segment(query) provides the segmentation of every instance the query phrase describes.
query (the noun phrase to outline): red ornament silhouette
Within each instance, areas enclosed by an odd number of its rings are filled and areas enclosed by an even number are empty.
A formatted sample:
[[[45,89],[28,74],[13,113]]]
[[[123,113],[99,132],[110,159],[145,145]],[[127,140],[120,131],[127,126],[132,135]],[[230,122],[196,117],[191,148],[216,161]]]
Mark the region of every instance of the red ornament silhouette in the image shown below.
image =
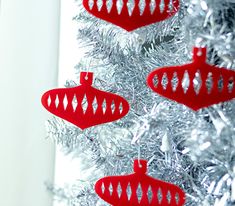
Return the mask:
[[[97,181],[95,185],[95,190],[98,195],[104,200],[110,204],[114,206],[167,206],[180,206],[184,205],[185,201],[185,195],[183,191],[177,186],[173,184],[158,180],[146,175],[147,169],[147,160],[134,160],[134,174],[123,176],[115,176],[105,177]]]
[[[128,9],[128,5],[132,2],[129,0],[83,0],[83,4],[86,10],[98,18],[99,18],[114,24],[128,31],[131,31],[144,26],[164,20],[176,14],[179,9],[179,0],[134,0],[134,3],[130,9]],[[143,6],[143,11],[140,9],[143,2],[142,8]],[[150,6],[153,4],[154,6]]]
[[[82,129],[84,129],[96,125],[113,121],[117,120],[123,117],[128,113],[129,109],[129,105],[127,101],[123,98],[115,94],[110,93],[99,90],[91,86],[93,81],[93,73],[89,72],[81,72],[80,77],[80,85],[72,88],[65,88],[55,89],[48,91],[43,95],[41,100],[43,105],[49,112],[70,122]]]
[[[161,68],[157,69],[150,73],[147,79],[147,82],[150,88],[162,96],[170,99],[187,106],[195,111],[208,106],[233,99],[235,96],[234,82],[235,78],[235,72],[231,70],[224,68],[219,68],[215,66],[206,63],[206,48],[194,48],[193,55],[193,61],[192,63],[180,66],[176,66]]]

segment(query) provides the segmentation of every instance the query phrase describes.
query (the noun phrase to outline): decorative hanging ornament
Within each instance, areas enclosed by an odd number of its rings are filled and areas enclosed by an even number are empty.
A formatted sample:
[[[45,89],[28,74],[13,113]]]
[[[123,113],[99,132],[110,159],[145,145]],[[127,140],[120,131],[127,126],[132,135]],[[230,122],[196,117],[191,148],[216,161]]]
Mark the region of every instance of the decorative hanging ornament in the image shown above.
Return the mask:
[[[180,206],[184,205],[185,201],[185,195],[183,191],[177,186],[173,184],[158,180],[146,175],[147,169],[147,160],[134,160],[134,174],[123,176],[112,176],[103,178],[97,181],[95,185],[95,190],[98,195],[104,200],[110,204],[114,206],[168,206]]]
[[[144,26],[154,23],[162,21],[176,14],[179,9],[179,0],[83,0],[83,4],[86,10],[96,17],[104,20],[114,24],[128,31],[131,31]]]
[[[123,117],[128,113],[129,109],[129,105],[127,101],[123,98],[115,94],[110,93],[99,90],[91,86],[93,81],[93,73],[89,72],[80,72],[80,85],[72,88],[65,88],[55,89],[48,91],[44,93],[41,100],[43,105],[49,112],[70,122],[82,129],[84,129],[92,126],[117,120]]]
[[[235,96],[234,79],[235,81],[235,72],[231,70],[224,68],[220,68],[206,63],[206,48],[194,48],[193,53],[193,62],[182,66],[177,66],[161,68],[157,69],[150,73],[147,79],[147,83],[152,90],[165,97],[175,101],[179,103],[183,104],[196,111],[202,108],[215,104],[233,99]]]

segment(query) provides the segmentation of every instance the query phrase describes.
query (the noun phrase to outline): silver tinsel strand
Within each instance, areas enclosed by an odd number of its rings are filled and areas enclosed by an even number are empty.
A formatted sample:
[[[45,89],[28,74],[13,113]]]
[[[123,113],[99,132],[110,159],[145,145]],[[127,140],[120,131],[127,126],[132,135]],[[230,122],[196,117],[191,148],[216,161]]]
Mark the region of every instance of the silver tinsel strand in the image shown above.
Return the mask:
[[[57,118],[47,121],[48,135],[54,139],[56,143],[62,146],[64,152],[73,154],[75,158],[79,158],[82,162],[81,171],[87,174],[87,178],[70,183],[66,186],[60,186],[48,187],[52,192],[69,206],[104,206],[108,204],[101,200],[94,192],[93,185],[99,178],[110,175],[119,175],[131,173],[133,160],[139,156],[148,160],[149,174],[154,177],[179,185],[186,193],[187,198],[186,206],[230,206],[235,205],[235,137],[234,124],[235,105],[233,101],[217,105],[195,112],[183,106],[163,98],[152,92],[146,85],[146,78],[149,72],[158,67],[174,65],[181,65],[191,61],[192,46],[208,46],[208,63],[235,70],[235,0],[181,0],[181,10],[173,17],[165,21],[148,26],[129,33],[113,25],[93,17],[84,10],[79,0],[78,4],[79,15],[74,18],[78,23],[78,41],[86,50],[87,61],[78,64],[76,68],[78,76],[83,69],[95,72],[94,86],[103,90],[119,94],[129,101],[131,109],[128,115],[119,121],[93,127],[83,131],[68,123]],[[74,86],[74,82],[67,82],[66,87]]]

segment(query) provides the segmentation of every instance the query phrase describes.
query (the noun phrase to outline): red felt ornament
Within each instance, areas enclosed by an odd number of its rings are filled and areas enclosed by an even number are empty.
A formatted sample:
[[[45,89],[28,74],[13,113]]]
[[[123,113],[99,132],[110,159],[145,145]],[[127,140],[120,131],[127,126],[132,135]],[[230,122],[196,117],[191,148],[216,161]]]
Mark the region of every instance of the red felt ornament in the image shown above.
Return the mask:
[[[89,72],[81,72],[80,77],[80,85],[72,88],[65,88],[55,89],[48,91],[44,93],[41,100],[43,105],[47,110],[55,115],[64,119],[83,129],[96,125],[113,121],[117,120],[123,117],[128,113],[129,109],[129,105],[127,101],[123,98],[115,94],[99,90],[91,86],[93,81],[93,73]]]
[[[224,68],[219,68],[213,65],[209,65],[206,61],[206,48],[194,48],[193,53],[193,62],[182,66],[176,66],[161,68],[157,69],[150,73],[147,79],[147,83],[152,90],[165,97],[187,106],[195,111],[208,106],[233,99],[235,96],[234,79],[235,81],[235,72],[231,70]]]
[[[147,170],[147,160],[134,160],[134,173],[129,175],[121,176],[112,176],[103,178],[97,181],[95,185],[95,190],[98,195],[104,200],[110,204],[114,206],[168,206],[180,206],[184,205],[185,201],[185,193],[176,185],[159,180],[155,179],[151,177],[146,174]]]
[[[128,0],[83,0],[83,4],[86,10],[98,18],[99,18],[114,24],[128,31],[131,31],[144,26],[164,20],[174,15],[179,9],[179,0],[132,0],[134,1]]]

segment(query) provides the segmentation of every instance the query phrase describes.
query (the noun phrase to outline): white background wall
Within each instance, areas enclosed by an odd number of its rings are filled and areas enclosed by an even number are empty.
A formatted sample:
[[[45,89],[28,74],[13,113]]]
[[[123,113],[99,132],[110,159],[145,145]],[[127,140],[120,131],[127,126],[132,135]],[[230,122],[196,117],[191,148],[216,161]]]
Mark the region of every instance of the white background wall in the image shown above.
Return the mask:
[[[78,14],[79,10],[75,1],[73,0],[61,0],[61,10],[60,33],[60,39],[59,70],[59,86],[64,87],[66,80],[73,80],[79,83],[75,77],[75,72],[76,72],[74,68],[76,65],[82,58],[84,52],[80,47],[77,40],[77,34],[78,26],[77,22],[72,19]],[[55,176],[55,181],[56,185],[62,187],[67,184],[75,183],[78,178],[79,180],[81,175],[80,168],[80,164],[79,160],[75,158],[71,155],[65,155],[61,152],[61,148],[57,147],[56,153]],[[55,201],[53,206],[63,206],[66,204],[63,202]]]
[[[50,115],[41,107],[40,98],[43,92],[51,88],[56,86],[57,78],[58,47],[59,25],[59,0],[1,0],[0,23],[0,206],[52,206],[52,198],[46,190],[44,185],[44,181],[53,180],[54,156],[54,145],[51,140],[46,139],[45,121]]]

